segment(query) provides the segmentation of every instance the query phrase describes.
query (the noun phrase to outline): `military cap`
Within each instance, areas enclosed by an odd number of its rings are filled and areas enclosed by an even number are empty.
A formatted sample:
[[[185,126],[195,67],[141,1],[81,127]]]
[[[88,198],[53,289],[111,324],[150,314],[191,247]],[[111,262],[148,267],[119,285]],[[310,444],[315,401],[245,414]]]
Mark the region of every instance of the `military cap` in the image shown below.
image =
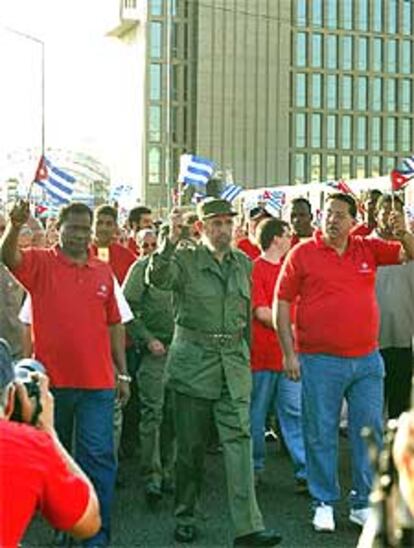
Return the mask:
[[[233,209],[231,203],[224,199],[214,198],[207,198],[199,203],[197,208],[197,212],[198,216],[201,220],[205,220],[213,217],[221,215],[225,215],[236,216],[237,212]]]

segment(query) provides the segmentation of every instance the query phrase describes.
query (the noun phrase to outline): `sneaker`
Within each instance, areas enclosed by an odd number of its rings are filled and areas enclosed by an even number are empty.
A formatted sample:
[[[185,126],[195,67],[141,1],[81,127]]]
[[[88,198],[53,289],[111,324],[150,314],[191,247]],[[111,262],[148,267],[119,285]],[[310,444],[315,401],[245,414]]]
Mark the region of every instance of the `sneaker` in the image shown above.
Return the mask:
[[[312,522],[315,531],[322,532],[333,532],[335,529],[334,514],[332,506],[322,503],[316,507],[315,513]]]
[[[371,513],[371,509],[368,507],[364,507],[366,508],[356,509],[351,509],[349,515],[349,520],[353,523],[363,527],[367,521]]]

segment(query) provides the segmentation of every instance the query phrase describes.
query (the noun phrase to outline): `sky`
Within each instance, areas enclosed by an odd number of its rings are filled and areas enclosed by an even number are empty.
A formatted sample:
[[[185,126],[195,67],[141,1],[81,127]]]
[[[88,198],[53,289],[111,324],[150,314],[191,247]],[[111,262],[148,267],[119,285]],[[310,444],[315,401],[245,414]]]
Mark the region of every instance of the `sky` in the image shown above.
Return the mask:
[[[24,155],[26,149],[41,148],[41,45],[31,40],[15,34],[9,28],[38,38],[45,43],[45,109],[46,147],[61,148],[90,154],[109,167],[113,176],[119,179],[129,179],[128,166],[122,165],[122,137],[128,109],[128,98],[133,96],[124,92],[128,59],[124,45],[115,39],[106,37],[106,33],[117,25],[119,10],[119,0],[11,0],[0,0],[0,69],[2,77],[2,85],[0,89],[0,162],[4,165],[4,157],[11,152],[18,150]]]

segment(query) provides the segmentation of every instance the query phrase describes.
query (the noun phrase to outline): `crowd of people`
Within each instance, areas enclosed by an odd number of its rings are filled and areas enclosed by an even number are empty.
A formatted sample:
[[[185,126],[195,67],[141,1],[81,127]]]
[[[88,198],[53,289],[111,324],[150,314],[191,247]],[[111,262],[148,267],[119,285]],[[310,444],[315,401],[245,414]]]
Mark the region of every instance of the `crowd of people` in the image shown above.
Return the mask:
[[[202,487],[204,457],[209,444],[217,442],[222,450],[226,472],[229,508],[236,546],[273,546],[282,541],[280,532],[265,527],[255,493],[267,479],[265,434],[271,422],[282,439],[292,462],[292,487],[298,495],[310,494],[314,510],[312,524],[315,531],[335,531],[334,505],[340,498],[337,468],[339,422],[346,415],[353,484],[349,497],[349,520],[363,528],[369,517],[374,472],[361,431],[368,426],[380,447],[385,418],[397,418],[410,407],[414,325],[414,237],[405,220],[402,198],[371,190],[358,205],[350,194],[332,193],[326,200],[321,226],[316,226],[310,202],[305,198],[293,199],[283,219],[273,217],[264,203],[258,203],[241,218],[231,203],[219,198],[206,198],[193,210],[174,207],[165,223],[157,221],[149,207],[139,206],[130,210],[126,227],[119,227],[117,207],[102,204],[93,212],[85,204],[71,203],[61,209],[57,219],[49,219],[45,225],[31,215],[29,202],[19,201],[0,221],[1,248],[0,281],[0,379],[0,476],[3,489],[0,505],[0,545],[17,546],[37,505],[55,529],[55,545],[69,545],[71,536],[81,536],[85,546],[108,546],[111,538],[111,508],[116,488],[119,453],[139,457],[146,504],[155,509],[163,496],[174,495],[175,541],[189,543],[198,539],[197,506]],[[38,360],[47,374],[33,373],[43,410],[33,422],[32,403],[23,385],[14,381],[11,363],[23,359]],[[27,411],[28,425],[9,420],[18,400]],[[22,478],[37,485],[20,499],[18,485]],[[6,475],[10,461],[22,474]]]

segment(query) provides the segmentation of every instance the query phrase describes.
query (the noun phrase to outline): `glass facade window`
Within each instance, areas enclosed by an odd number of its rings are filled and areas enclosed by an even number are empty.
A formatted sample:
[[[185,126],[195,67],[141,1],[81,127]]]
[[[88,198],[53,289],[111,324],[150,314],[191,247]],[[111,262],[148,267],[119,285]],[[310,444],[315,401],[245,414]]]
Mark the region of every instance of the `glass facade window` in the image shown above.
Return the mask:
[[[372,80],[372,90],[371,107],[373,111],[377,111],[377,112],[382,110],[382,79],[378,77],[377,77]]]
[[[161,150],[157,147],[152,147],[149,149],[148,160],[148,180],[149,184],[159,184],[161,181]]]
[[[314,148],[320,148],[321,146],[321,122],[322,116],[319,114],[312,114],[311,117],[311,146]]]
[[[306,34],[304,33],[298,33],[297,35],[296,50],[296,63],[298,67],[305,67],[306,65],[307,48],[306,47]]]
[[[161,99],[161,65],[152,63],[150,67],[150,99],[156,101]]]
[[[341,167],[340,175],[345,179],[347,179],[351,178],[351,157],[349,156],[342,156]]]
[[[149,137],[150,141],[154,141],[156,142],[160,141],[161,137],[161,107],[152,105],[149,111]]]
[[[322,26],[323,6],[323,0],[313,0],[312,5],[312,26],[316,27],[320,27]]]
[[[371,66],[372,70],[377,71],[383,71],[383,40],[380,38],[374,38],[372,42],[372,57]]]
[[[342,40],[342,68],[345,70],[351,70],[353,67],[353,38],[350,36],[344,36]]]
[[[404,0],[402,3],[402,25],[401,30],[403,34],[407,35],[411,35],[412,31],[412,14],[413,4],[411,0]]]
[[[336,173],[337,171],[336,167],[337,165],[337,157],[334,155],[327,155],[327,160],[326,171],[327,179],[330,180],[336,179],[337,175]]]
[[[399,97],[400,104],[399,105],[400,110],[404,112],[411,112],[412,108],[412,80],[406,79],[401,80],[401,91]]]
[[[401,128],[401,137],[399,150],[404,151],[411,151],[411,147],[412,141],[411,137],[412,133],[412,123],[411,119],[404,118],[400,120]]]
[[[161,57],[162,47],[162,22],[151,22],[151,32],[150,37],[151,43],[150,54],[153,59],[158,59]]]
[[[380,157],[376,156],[372,157],[371,158],[371,175],[372,177],[376,177],[380,176]]]
[[[366,157],[364,156],[356,156],[355,159],[355,172],[356,178],[365,178],[366,176]]]
[[[322,75],[320,74],[314,74],[310,77],[312,77],[312,107],[315,108],[321,108],[322,104]]]
[[[312,67],[321,67],[322,65],[322,35],[320,34],[313,34],[312,37],[312,58],[311,63]]]
[[[337,69],[337,37],[333,35],[327,35],[325,43],[325,59],[326,67],[330,69]]]
[[[383,0],[373,0],[372,8],[373,10],[371,21],[372,30],[377,32],[381,32],[383,28]]]
[[[360,150],[365,150],[367,146],[367,130],[366,132],[367,125],[367,121],[366,117],[360,116],[358,116],[357,119],[357,129],[356,127],[357,132],[356,136],[357,138],[357,149]]]
[[[387,111],[392,112],[396,110],[397,90],[397,80],[395,79],[391,79],[387,80],[387,94],[385,106]]]
[[[353,78],[350,76],[344,76],[342,80],[342,108],[347,110],[352,109],[352,105],[353,101],[352,102],[353,84]]]
[[[357,19],[357,28],[360,30],[367,30],[368,28],[368,0],[359,0],[359,11]]]
[[[347,150],[351,148],[352,134],[352,120],[351,116],[346,115],[342,117],[342,148]]]
[[[360,70],[365,70],[367,69],[368,61],[368,39],[364,37],[360,37],[359,39],[358,37],[358,53],[357,68]]]
[[[328,0],[325,2],[326,18],[326,26],[330,29],[336,29],[337,27],[337,0]]]
[[[396,72],[397,68],[397,41],[393,39],[392,39],[388,41],[387,48],[387,71],[392,73]]]
[[[297,15],[296,19],[297,25],[301,27],[306,26],[307,6],[307,0],[297,0]]]
[[[318,154],[312,154],[311,157],[311,181],[314,182],[320,182],[321,180],[321,156]]]
[[[394,169],[397,163],[395,158],[393,157],[384,157],[383,160],[383,171],[384,173],[388,173],[393,169]]]
[[[299,72],[296,76],[296,106],[299,107],[306,107],[306,74],[300,73]]]
[[[381,150],[381,118],[377,117],[373,117],[371,120],[371,149],[375,151],[377,151]]]
[[[295,174],[294,181],[295,179],[295,184],[302,184],[307,181],[305,181],[306,171],[305,154],[295,154],[295,162],[294,166]]]
[[[326,138],[327,144],[327,148],[336,148],[337,144],[336,135],[336,122],[337,118],[336,115],[329,115],[326,117],[327,123]]]
[[[387,27],[389,33],[393,33],[393,34],[397,32],[398,8],[398,0],[388,0],[388,23]]]
[[[162,15],[163,7],[163,0],[150,0],[149,2],[151,15],[157,16],[161,16]]]
[[[395,151],[396,149],[396,119],[394,118],[388,118],[386,121],[385,144],[385,150],[390,151]]]
[[[296,114],[296,138],[295,143],[297,147],[305,147],[306,145],[306,118],[305,114],[301,113],[297,113],[299,114]]]
[[[336,75],[328,75],[327,78],[327,93],[326,104],[327,108],[332,109],[336,109],[337,107],[337,79]]]
[[[401,53],[400,64],[400,72],[404,74],[411,74],[411,60],[412,42],[408,40],[403,40],[401,44],[402,49]]]
[[[366,110],[367,108],[367,99],[368,81],[367,77],[358,77],[357,82],[358,101],[357,106],[358,110]]]
[[[348,30],[353,29],[353,2],[351,1],[344,1],[342,4],[343,13],[343,17],[342,24],[343,28]]]

